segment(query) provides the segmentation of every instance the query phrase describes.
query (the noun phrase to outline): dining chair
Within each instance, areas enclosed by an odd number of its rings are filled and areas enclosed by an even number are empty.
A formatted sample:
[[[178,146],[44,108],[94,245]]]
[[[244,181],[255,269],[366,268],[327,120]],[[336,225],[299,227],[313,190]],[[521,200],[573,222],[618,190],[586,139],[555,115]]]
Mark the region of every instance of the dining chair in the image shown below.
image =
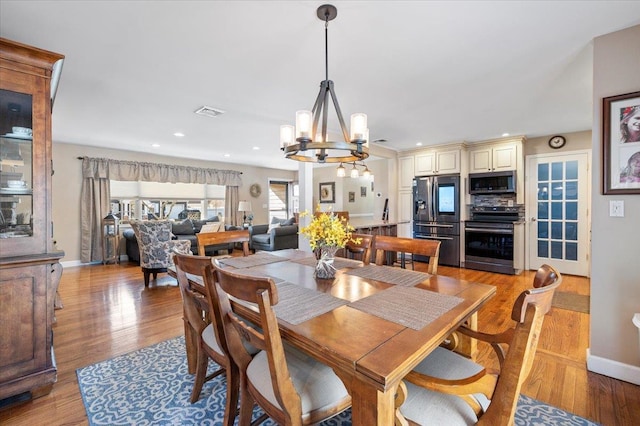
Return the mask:
[[[358,243],[351,241],[347,242],[345,246],[345,253],[347,258],[359,258],[359,260],[362,260],[365,265],[369,265],[371,258],[371,247],[374,236],[367,234],[355,234],[356,233],[352,234],[352,240],[357,240],[361,241]]]
[[[544,264],[537,271],[531,288],[521,293],[513,305],[511,317],[516,326],[496,334],[478,332],[462,326],[457,331],[470,337],[489,343],[495,351],[500,367],[499,371],[492,371],[450,350],[438,347],[407,375],[399,387],[396,402],[396,425],[444,424],[451,425],[485,424],[490,425],[513,425],[515,412],[522,384],[526,379],[532,367],[536,349],[545,314],[549,312],[555,290],[562,282],[561,274],[551,266]],[[503,346],[508,344],[508,350]]]
[[[218,245],[242,243],[243,256],[247,256],[250,254],[249,247],[250,235],[248,230],[232,230],[226,231],[205,233],[201,232],[196,235],[198,243],[198,256],[205,256],[205,247],[211,245]]]
[[[412,259],[414,255],[428,256],[429,260],[427,272],[436,276],[437,272],[441,241],[425,239],[418,239],[390,236],[377,235],[373,241],[373,249],[375,253],[375,261],[377,265],[383,265],[385,258],[385,252],[393,252],[408,253],[412,254]]]
[[[176,254],[175,259],[176,273],[183,302],[183,319],[185,323],[185,338],[187,351],[196,350],[195,380],[190,398],[191,403],[197,402],[205,382],[222,374],[226,374],[226,401],[223,425],[233,426],[237,413],[239,390],[239,373],[237,367],[230,357],[223,326],[220,310],[216,303],[217,298],[211,297],[211,293],[215,290],[213,265],[210,257]],[[207,369],[209,358],[217,363],[221,368],[207,376]],[[189,279],[202,282],[202,286],[199,290],[193,289]]]
[[[304,425],[317,423],[333,416],[350,407],[351,399],[343,383],[330,367],[317,361],[308,355],[283,343],[273,306],[278,303],[278,290],[272,278],[245,276],[221,268],[214,263],[221,311],[231,355],[240,369],[240,412],[239,425],[244,426],[250,423],[254,403],[258,404],[278,425]],[[233,312],[229,299],[241,303],[251,303],[257,306],[260,318],[259,329],[252,328]],[[244,349],[243,340],[262,350],[253,357]]]
[[[138,244],[140,256],[140,265],[143,272],[145,288],[149,286],[150,278],[151,274],[156,281],[158,272],[167,272],[167,268],[173,265],[173,256],[175,252],[190,254],[191,241],[185,240],[172,240],[172,224],[170,221],[154,220],[147,220],[143,221],[131,220],[130,223],[136,237]]]

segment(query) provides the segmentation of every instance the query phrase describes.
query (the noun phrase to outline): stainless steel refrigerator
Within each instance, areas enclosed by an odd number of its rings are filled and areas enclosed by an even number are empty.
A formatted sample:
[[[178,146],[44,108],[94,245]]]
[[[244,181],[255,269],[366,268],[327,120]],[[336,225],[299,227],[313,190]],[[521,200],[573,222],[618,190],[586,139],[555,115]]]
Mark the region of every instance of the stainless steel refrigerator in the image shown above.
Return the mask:
[[[430,176],[416,177],[413,182],[413,236],[417,239],[429,239],[441,241],[439,264],[460,267],[460,175],[442,175],[440,176]],[[417,255],[416,260],[426,260]]]

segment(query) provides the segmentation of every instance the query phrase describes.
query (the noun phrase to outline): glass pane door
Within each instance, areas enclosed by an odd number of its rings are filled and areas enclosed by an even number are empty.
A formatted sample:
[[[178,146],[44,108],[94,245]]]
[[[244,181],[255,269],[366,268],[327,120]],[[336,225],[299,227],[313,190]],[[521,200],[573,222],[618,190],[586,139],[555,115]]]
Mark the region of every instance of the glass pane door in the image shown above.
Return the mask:
[[[32,95],[5,90],[0,90],[0,234],[0,238],[12,238],[29,237],[33,235],[33,173],[32,160],[33,156],[32,125]]]
[[[572,154],[561,156],[541,156],[528,162],[529,177],[528,200],[527,211],[531,213],[529,237],[530,268],[536,268],[543,263],[548,263],[558,268],[561,272],[579,275],[588,275],[588,218],[587,214],[588,202],[587,154]]]

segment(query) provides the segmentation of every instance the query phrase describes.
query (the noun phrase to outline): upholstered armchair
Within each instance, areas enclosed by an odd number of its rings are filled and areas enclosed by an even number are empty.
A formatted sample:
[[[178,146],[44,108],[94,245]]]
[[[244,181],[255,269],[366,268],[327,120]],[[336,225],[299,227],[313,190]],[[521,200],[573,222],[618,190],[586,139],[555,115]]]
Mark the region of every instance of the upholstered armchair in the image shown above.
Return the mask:
[[[171,225],[171,221],[152,220],[148,221],[132,221],[130,222],[138,243],[140,255],[140,263],[144,276],[145,287],[148,287],[150,274],[153,274],[153,279],[156,280],[158,272],[166,272],[168,267],[173,265],[173,252],[185,254],[191,254],[190,248],[191,244],[189,240],[172,240]]]
[[[273,218],[270,225],[265,224],[249,226],[250,238],[250,247],[252,251],[270,251],[286,249],[298,249],[298,224],[294,223],[294,219],[283,219]]]

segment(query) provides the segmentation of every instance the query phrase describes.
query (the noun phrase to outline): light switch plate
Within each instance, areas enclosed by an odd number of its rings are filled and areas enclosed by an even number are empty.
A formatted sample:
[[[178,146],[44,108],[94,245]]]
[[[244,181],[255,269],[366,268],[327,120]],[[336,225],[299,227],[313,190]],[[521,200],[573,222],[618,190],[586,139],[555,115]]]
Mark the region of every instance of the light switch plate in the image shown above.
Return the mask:
[[[622,200],[610,200],[609,207],[610,211],[609,212],[610,217],[624,217],[624,201]]]

